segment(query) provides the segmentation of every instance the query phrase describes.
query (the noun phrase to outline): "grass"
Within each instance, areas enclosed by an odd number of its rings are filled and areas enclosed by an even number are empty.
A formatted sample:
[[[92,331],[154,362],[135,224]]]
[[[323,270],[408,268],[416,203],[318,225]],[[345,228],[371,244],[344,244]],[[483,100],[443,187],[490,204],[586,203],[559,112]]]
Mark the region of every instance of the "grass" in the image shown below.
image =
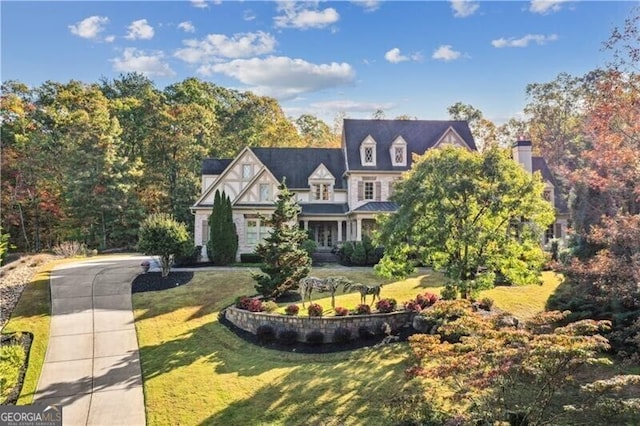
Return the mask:
[[[0,347],[0,404],[5,404],[10,395],[12,390],[18,385],[19,380],[20,370],[26,359],[26,354],[23,346],[19,343],[12,343]]]
[[[9,321],[3,329],[1,333],[27,332],[32,334],[33,338],[29,355],[29,362],[20,394],[17,404],[22,405],[31,404],[35,393],[37,384],[44,361],[49,338],[50,324],[50,301],[49,278],[54,267],[66,261],[60,260],[48,263],[40,268],[30,282],[26,285]]]
[[[143,375],[147,420],[150,425],[175,424],[178,418],[182,424],[236,424],[269,425],[299,424],[348,425],[389,425],[383,405],[406,381],[404,375],[408,353],[406,344],[391,345],[375,349],[362,349],[351,352],[316,355],[277,352],[257,347],[240,339],[217,321],[218,312],[234,301],[237,296],[255,294],[249,269],[234,271],[196,272],[192,281],[187,285],[164,291],[133,294],[133,302]],[[437,293],[442,282],[441,274],[422,271],[404,281],[390,282],[376,277],[370,268],[339,269],[319,268],[312,271],[313,276],[343,275],[352,280],[368,284],[383,283],[382,297],[394,297],[400,303],[426,291]],[[361,301],[358,293],[336,296],[336,306],[353,307]],[[527,301],[522,311],[528,313],[539,302],[538,310],[545,308],[541,296],[537,302]],[[510,296],[515,297],[523,291],[530,297],[529,291],[540,291],[540,287],[531,288],[515,288]],[[330,296],[313,299],[329,310]],[[558,283],[554,281],[542,286],[553,286]],[[496,304],[500,306],[499,297],[495,295]]]

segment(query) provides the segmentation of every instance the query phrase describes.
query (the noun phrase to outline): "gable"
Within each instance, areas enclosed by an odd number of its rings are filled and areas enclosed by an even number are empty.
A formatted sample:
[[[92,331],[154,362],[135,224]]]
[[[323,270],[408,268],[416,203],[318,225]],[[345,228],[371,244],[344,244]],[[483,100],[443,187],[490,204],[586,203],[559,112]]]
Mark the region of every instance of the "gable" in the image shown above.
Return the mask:
[[[258,204],[262,203],[270,205],[273,205],[277,191],[278,182],[272,174],[271,174],[264,166],[234,199],[232,199],[232,205],[245,204]],[[262,189],[267,188],[268,192],[268,197],[263,197],[264,193]]]
[[[325,165],[322,162],[311,174],[309,177],[309,182],[314,181],[335,181],[335,177],[333,175]]]
[[[450,126],[442,136],[436,143],[433,148],[436,148],[445,146],[449,146],[462,147],[467,149],[471,149],[469,147],[455,130]]]
[[[264,166],[250,148],[245,148],[227,167],[217,179],[207,188],[203,192],[201,196],[194,205],[209,205],[213,204],[216,190],[223,192],[232,200],[236,199],[238,196],[247,185]],[[250,170],[251,176],[242,175],[245,170]]]

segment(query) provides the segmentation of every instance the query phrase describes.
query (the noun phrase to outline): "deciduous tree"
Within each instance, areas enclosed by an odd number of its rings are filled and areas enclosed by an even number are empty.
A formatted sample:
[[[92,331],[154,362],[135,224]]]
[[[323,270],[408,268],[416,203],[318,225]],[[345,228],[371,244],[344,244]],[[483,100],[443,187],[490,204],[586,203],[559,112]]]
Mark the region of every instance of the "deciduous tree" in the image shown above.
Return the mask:
[[[163,213],[151,214],[141,225],[139,231],[138,249],[145,254],[158,256],[162,267],[162,277],[168,276],[173,259],[180,256],[186,256],[191,250],[192,241],[186,226],[182,223],[176,221],[171,215]]]
[[[444,270],[450,286],[467,298],[480,289],[492,287],[495,277],[494,272],[500,272],[513,284],[529,284],[538,282],[543,256],[540,240],[541,233],[553,220],[552,207],[542,198],[543,184],[539,175],[530,175],[509,157],[505,150],[492,149],[482,154],[459,148],[448,147],[429,151],[423,156],[415,158],[412,168],[397,185],[391,200],[400,206],[395,214],[383,216],[379,219],[381,228],[376,241],[385,247],[385,255],[375,269],[384,276],[402,276],[412,269],[412,259]]]

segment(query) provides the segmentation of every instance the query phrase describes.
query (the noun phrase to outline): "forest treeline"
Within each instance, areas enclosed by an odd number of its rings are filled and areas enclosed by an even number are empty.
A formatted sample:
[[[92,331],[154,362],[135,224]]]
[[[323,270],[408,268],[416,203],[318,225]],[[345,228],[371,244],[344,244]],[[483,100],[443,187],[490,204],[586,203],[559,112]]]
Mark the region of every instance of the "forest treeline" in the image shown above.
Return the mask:
[[[160,90],[142,74],[130,73],[115,79],[88,84],[77,81],[63,83],[48,81],[38,87],[30,87],[18,81],[7,81],[2,86],[1,109],[2,131],[2,218],[2,228],[10,237],[10,243],[19,251],[38,251],[50,248],[63,241],[75,240],[97,249],[134,248],[139,225],[148,214],[161,212],[173,214],[176,219],[190,226],[193,220],[189,208],[199,194],[201,160],[207,157],[232,158],[245,146],[280,147],[312,146],[321,147],[339,146],[339,135],[323,121],[311,115],[303,115],[295,119],[287,118],[275,99],[229,89],[191,77]]]

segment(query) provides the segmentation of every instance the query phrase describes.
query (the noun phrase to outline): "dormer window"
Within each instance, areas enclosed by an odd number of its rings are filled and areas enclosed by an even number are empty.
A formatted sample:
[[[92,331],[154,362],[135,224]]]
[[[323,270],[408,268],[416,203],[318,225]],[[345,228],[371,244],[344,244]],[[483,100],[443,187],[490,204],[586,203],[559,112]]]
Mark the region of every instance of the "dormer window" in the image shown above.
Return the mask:
[[[321,201],[326,201],[330,199],[330,184],[320,183],[318,184],[314,184],[313,187],[313,192],[314,200]]]
[[[393,166],[407,166],[407,150],[406,152],[407,145],[403,138],[400,135],[392,144],[390,150],[390,155]]]
[[[376,166],[376,142],[371,136],[367,136],[360,146],[361,164],[364,166]]]

